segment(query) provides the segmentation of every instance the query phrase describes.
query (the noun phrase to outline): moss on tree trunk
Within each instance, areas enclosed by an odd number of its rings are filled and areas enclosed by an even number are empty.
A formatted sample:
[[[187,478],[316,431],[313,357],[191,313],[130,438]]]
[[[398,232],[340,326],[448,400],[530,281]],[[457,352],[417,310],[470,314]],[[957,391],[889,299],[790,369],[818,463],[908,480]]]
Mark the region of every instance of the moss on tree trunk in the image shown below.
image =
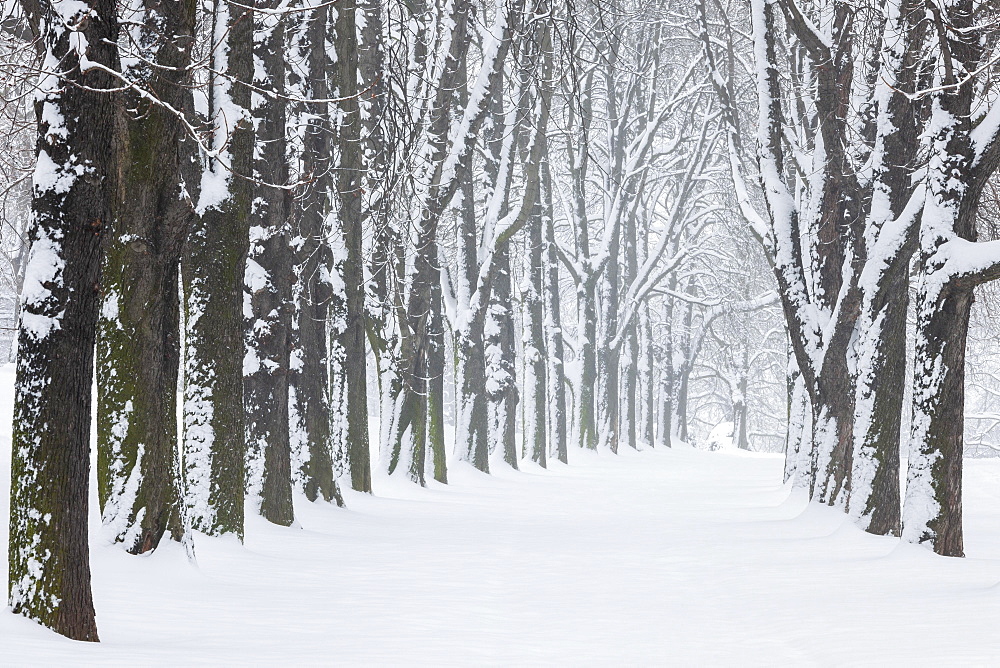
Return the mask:
[[[29,18],[42,38],[48,62],[60,62],[60,73],[43,77],[35,104],[38,154],[47,158],[51,169],[35,172],[32,205],[34,215],[21,309],[12,442],[8,576],[11,609],[75,640],[98,641],[91,587],[88,536],[88,496],[90,457],[91,396],[100,284],[102,232],[112,217],[114,162],[117,150],[115,96],[97,91],[114,87],[114,80],[95,67],[81,73],[74,39],[86,40],[89,60],[113,69],[117,67],[115,3],[105,0],[85,1],[71,18],[46,1],[28,6]],[[85,20],[90,12],[104,20]]]
[[[166,532],[180,540],[182,533],[176,396],[180,358],[179,264],[194,209],[183,184],[183,168],[191,158],[181,119],[161,106],[151,104],[131,93],[126,93],[126,114],[116,212],[106,246],[102,272],[103,292],[97,351],[98,367],[98,472],[99,498],[105,523],[112,526],[127,551],[137,554],[155,549]],[[142,32],[156,48],[155,59],[162,69],[138,66],[130,73],[176,110],[187,108],[190,95],[186,90],[197,4],[187,0],[158,7],[143,14]]]
[[[193,528],[213,536],[231,532],[242,539],[244,528],[246,433],[243,394],[244,329],[243,314],[243,285],[248,248],[252,187],[246,176],[251,174],[254,134],[249,118],[225,121],[220,113],[213,123],[234,123],[225,152],[230,164],[209,158],[205,167],[212,175],[205,177],[211,188],[226,188],[224,193],[201,192],[201,197],[211,202],[193,223],[182,264],[185,298],[186,329],[184,407],[184,466],[187,501]],[[247,7],[218,0],[214,7],[217,33],[225,38],[227,72],[217,75],[210,84],[215,105],[219,103],[218,96],[227,95],[234,106],[250,112],[250,90],[245,84],[253,75],[253,24]]]

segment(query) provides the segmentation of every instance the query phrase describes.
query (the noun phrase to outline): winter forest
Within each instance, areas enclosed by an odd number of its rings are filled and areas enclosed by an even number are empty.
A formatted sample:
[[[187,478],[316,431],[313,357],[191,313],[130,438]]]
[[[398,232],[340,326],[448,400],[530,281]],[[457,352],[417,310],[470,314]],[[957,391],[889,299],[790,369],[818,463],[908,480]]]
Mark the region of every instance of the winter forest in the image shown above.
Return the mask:
[[[116,663],[655,664],[972,662],[1000,660],[994,623],[1000,616],[1000,238],[1000,4],[992,0],[3,0],[0,4],[0,411],[0,490],[10,606],[0,622],[0,663]]]

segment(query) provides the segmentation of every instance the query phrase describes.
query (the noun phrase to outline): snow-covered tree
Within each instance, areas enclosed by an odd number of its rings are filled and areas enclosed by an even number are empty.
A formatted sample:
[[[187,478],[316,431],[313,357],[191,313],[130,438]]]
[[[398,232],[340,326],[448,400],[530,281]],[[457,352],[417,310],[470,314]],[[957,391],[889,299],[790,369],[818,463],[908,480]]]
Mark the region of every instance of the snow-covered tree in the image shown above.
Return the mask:
[[[42,55],[35,105],[37,123],[36,164],[32,177],[32,221],[21,302],[13,426],[8,580],[11,609],[75,640],[98,641],[91,587],[87,520],[90,458],[91,398],[101,275],[102,235],[115,212],[114,180],[117,152],[115,96],[108,92],[117,86],[118,51],[115,38],[119,27],[115,3],[103,0],[88,2],[41,2],[24,4],[28,21]]]
[[[202,154],[196,211],[182,264],[185,301],[184,436],[183,460],[185,499],[193,529],[212,535],[231,533],[243,538],[246,441],[243,383],[245,353],[243,307],[245,269],[248,250],[252,196],[251,174],[254,148],[254,130],[251,112],[251,87],[254,74],[252,4],[215,0],[207,7],[211,46],[205,90],[205,120],[210,129],[207,145],[212,154]]]

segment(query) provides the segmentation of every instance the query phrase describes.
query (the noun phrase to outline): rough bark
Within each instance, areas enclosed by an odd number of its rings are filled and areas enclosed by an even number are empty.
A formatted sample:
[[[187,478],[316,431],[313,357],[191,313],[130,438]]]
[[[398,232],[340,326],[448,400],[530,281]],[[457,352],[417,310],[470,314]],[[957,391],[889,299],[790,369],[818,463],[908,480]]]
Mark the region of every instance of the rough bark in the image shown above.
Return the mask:
[[[184,172],[192,157],[181,117],[129,90],[124,95],[125,113],[115,215],[106,241],[102,273],[102,310],[98,324],[97,369],[98,384],[97,461],[98,490],[104,523],[114,529],[115,539],[135,555],[155,549],[166,532],[180,540],[182,531],[177,413],[177,392],[180,351],[179,261],[194,212],[188,192],[199,185],[185,183]],[[138,62],[128,69],[127,75],[176,110],[190,108],[188,89],[197,5],[188,1],[154,6],[133,19],[136,46],[148,51],[157,68]]]
[[[345,354],[344,369],[346,385],[346,443],[352,486],[356,491],[371,492],[367,392],[364,263],[363,253],[362,186],[363,163],[362,120],[358,97],[358,45],[355,15],[357,11],[357,0],[342,0],[337,6],[337,17],[335,31],[337,96],[340,101],[338,119],[339,162],[336,172],[339,220],[345,240],[347,256],[342,268],[346,298],[346,326],[340,338]]]
[[[226,62],[225,71],[213,75],[209,85],[211,119],[214,128],[212,148],[221,150],[222,159],[206,158],[198,209],[200,214],[193,222],[182,265],[186,302],[186,325],[184,409],[184,466],[187,501],[193,528],[211,535],[234,533],[242,539],[244,528],[246,433],[243,391],[244,332],[243,313],[243,285],[248,248],[252,188],[247,176],[251,173],[254,133],[249,116],[251,97],[248,85],[253,75],[253,26],[248,5],[231,5],[225,0],[215,0],[209,17],[218,46],[211,56],[211,63]]]
[[[248,449],[248,489],[265,520],[288,527],[293,521],[289,409],[290,333],[294,308],[292,303],[293,259],[290,241],[291,192],[283,188],[289,181],[286,134],[287,112],[285,72],[286,68],[285,18],[262,13],[255,16],[255,57],[262,67],[255,78],[255,86],[264,91],[275,91],[277,96],[255,93],[253,101],[257,146],[254,159],[255,197],[250,223],[250,243],[245,280],[247,315],[247,347],[244,384]],[[271,2],[268,8],[273,10],[277,3]]]
[[[478,469],[488,473],[490,448],[489,399],[487,391],[487,365],[485,355],[485,321],[481,313],[467,313],[466,320],[455,327],[456,373],[457,379],[456,450]],[[457,279],[459,283],[457,294],[464,307],[469,303],[478,281],[479,268],[480,228],[472,167],[472,155],[468,154],[460,166],[457,209],[459,241]],[[496,181],[499,168],[499,156],[503,140],[502,111],[503,100],[495,97],[489,101],[490,112],[484,121],[484,143],[485,164],[482,187],[488,200]],[[463,54],[459,61],[454,99],[455,109],[460,110],[468,104],[469,96],[468,87],[467,54]],[[468,26],[462,22],[452,39],[468,39]]]
[[[43,41],[46,62],[61,73],[42,76],[36,103],[38,165],[33,176],[33,218],[21,313],[13,427],[8,574],[11,609],[75,640],[98,641],[91,589],[87,524],[93,358],[99,302],[102,231],[112,217],[112,176],[115,163],[115,104],[113,96],[98,91],[114,87],[115,79],[98,69],[80,70],[81,55],[72,45],[80,37],[86,40],[88,60],[108,68],[117,68],[117,23],[113,1],[95,0],[68,8],[61,3],[42,2],[26,8]],[[81,35],[67,28],[77,24]]]
[[[423,459],[427,444],[428,408],[426,398],[430,374],[429,358],[433,334],[430,326],[435,320],[433,309],[437,304],[434,291],[440,289],[440,275],[437,236],[438,223],[457,186],[453,178],[451,184],[433,184],[421,211],[417,225],[417,251],[411,271],[404,326],[406,331],[402,341],[400,359],[401,385],[395,398],[394,417],[387,465],[389,473],[395,473],[400,467],[411,480],[423,484]],[[430,113],[429,128],[431,162],[441,168],[448,154],[448,135],[458,74],[468,47],[468,41],[452,39]],[[453,35],[464,32],[471,7],[466,0],[453,4],[451,17]]]
[[[525,282],[524,297],[528,332],[525,337],[524,355],[527,372],[524,382],[528,397],[525,413],[524,443],[523,454],[541,466],[546,467],[547,446],[546,439],[546,360],[544,282],[545,277],[543,229],[546,222],[544,215],[544,206],[540,198],[535,204],[528,225],[527,243],[528,247],[528,275]]]
[[[509,250],[506,245],[496,254],[495,261],[497,267],[491,293],[492,297],[487,316],[487,333],[484,350],[487,364],[487,378],[486,389],[489,400],[489,430],[490,440],[497,455],[502,455],[502,460],[514,469],[518,469],[518,457],[516,443],[516,409],[519,399],[516,381],[514,326],[510,305],[513,299]]]
[[[621,396],[624,403],[624,410],[620,419],[620,432],[630,448],[637,449],[638,427],[637,404],[637,395],[639,378],[638,337],[639,317],[632,317],[627,325],[627,330],[623,343],[624,370],[621,377]],[[638,274],[638,255],[637,251],[638,233],[635,215],[627,215],[623,231],[624,250],[623,285],[630,286]]]
[[[964,443],[964,399],[966,342],[975,285],[1000,276],[1000,261],[975,272],[949,269],[947,243],[954,247],[951,252],[969,254],[966,245],[977,240],[975,222],[982,189],[1000,160],[997,136],[978,154],[972,135],[976,87],[964,84],[951,91],[934,93],[931,106],[931,155],[927,172],[927,190],[920,227],[916,313],[916,333],[909,463],[902,533],[907,541],[926,544],[942,556],[964,556],[962,517],[962,470]],[[985,41],[971,0],[953,0],[942,5],[948,26],[937,25],[942,52],[939,57],[951,65],[944,69],[942,84],[952,84],[962,75],[958,71],[975,71],[985,57]]]
[[[343,503],[334,473],[330,411],[328,318],[335,295],[333,280],[333,255],[328,242],[330,232],[329,223],[335,186],[332,170],[332,128],[328,103],[307,103],[308,120],[305,126],[301,162],[304,182],[298,194],[299,208],[295,213],[293,225],[297,283],[294,288],[296,313],[293,325],[291,384],[294,391],[293,430],[297,443],[299,469],[297,476],[308,499]],[[330,98],[329,74],[332,69],[328,49],[329,7],[321,4],[308,18],[306,49],[307,70],[303,87],[308,98],[322,100]]]
[[[428,130],[431,173],[431,183],[421,204],[416,227],[417,252],[411,272],[406,318],[407,335],[404,340],[402,364],[403,389],[397,400],[397,415],[389,461],[390,473],[407,457],[411,479],[419,480],[413,469],[413,453],[426,447],[427,406],[425,401],[428,373],[427,361],[431,341],[430,330],[433,290],[441,281],[437,240],[439,223],[459,187],[464,165],[468,164],[479,132],[489,108],[489,101],[497,94],[504,64],[511,40],[510,17],[519,11],[516,4],[499,8],[495,28],[501,33],[490,39],[490,49],[495,49],[483,63],[480,76],[485,78],[461,111],[466,133],[449,138],[454,95],[461,63],[468,48],[468,40],[452,40],[432,107]],[[453,36],[468,22],[471,5],[467,0],[461,0],[453,5],[449,21]],[[485,469],[488,465],[486,458],[471,457],[458,438],[456,449],[458,455]]]
[[[432,458],[433,476],[436,481],[447,484],[447,474],[444,411],[445,338],[441,284],[439,284],[432,289],[432,318],[429,328],[430,346],[428,352],[427,436],[427,447]],[[421,472],[426,467],[422,462],[418,462]],[[426,458],[426,453],[421,453],[414,456]]]
[[[652,320],[650,306],[648,300],[643,306],[642,333],[642,345],[644,364],[644,381],[642,385],[644,407],[644,425],[643,430],[645,443],[651,447],[655,447],[656,403],[656,393],[655,388],[657,384],[655,376],[654,344],[652,334]]]
[[[906,319],[909,300],[909,266],[916,244],[908,242],[899,245],[872,269],[878,272],[878,287],[867,293],[858,328],[859,372],[856,380],[855,457],[852,473],[852,494],[850,510],[864,529],[874,534],[899,535],[901,519],[899,475],[900,441],[906,361]],[[876,97],[875,144],[879,151],[874,162],[873,189],[868,218],[869,236],[877,239],[884,226],[901,218],[913,190],[911,174],[917,167],[920,148],[920,102],[912,100],[902,93],[916,88],[924,58],[921,54],[926,22],[920,19],[919,0],[906,0],[887,6],[879,87],[885,86]],[[917,235],[907,234],[914,242]]]
[[[546,373],[549,432],[551,436],[551,453],[561,462],[568,463],[568,449],[566,395],[565,383],[564,348],[561,325],[561,312],[559,261],[554,229],[551,175],[546,144],[543,150],[544,159],[541,166],[540,186],[541,224],[544,230],[546,259],[544,296],[545,300]],[[544,135],[539,141],[546,142]]]
[[[662,329],[662,347],[659,352],[661,369],[659,386],[660,406],[660,419],[657,431],[657,437],[660,443],[666,447],[672,447],[672,440],[674,436],[674,422],[673,417],[675,409],[676,393],[676,385],[674,357],[674,313],[675,305],[673,296],[669,296],[664,299]],[[678,280],[676,274],[672,274],[667,285],[670,291],[676,291]]]

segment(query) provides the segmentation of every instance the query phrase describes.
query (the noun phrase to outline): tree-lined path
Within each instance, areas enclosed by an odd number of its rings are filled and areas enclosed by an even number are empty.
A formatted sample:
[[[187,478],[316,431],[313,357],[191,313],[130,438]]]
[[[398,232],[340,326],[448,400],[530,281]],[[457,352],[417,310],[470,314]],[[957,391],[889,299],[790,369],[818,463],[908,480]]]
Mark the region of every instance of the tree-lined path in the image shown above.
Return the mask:
[[[224,664],[645,665],[688,664],[884,665],[888,662],[979,663],[1000,657],[995,625],[1000,616],[1000,521],[999,462],[976,460],[968,468],[968,559],[947,559],[895,539],[864,534],[843,513],[813,504],[780,484],[782,457],[678,448],[578,455],[572,464],[483,475],[464,463],[452,468],[450,484],[417,488],[396,479],[375,477],[375,497],[346,491],[349,511],[296,498],[297,525],[287,529],[248,515],[245,547],[232,538],[199,540],[196,567],[174,543],[140,560],[111,545],[107,530],[92,515],[93,579],[103,643],[87,646],[59,638],[20,616],[0,615],[0,661],[113,664]]]

